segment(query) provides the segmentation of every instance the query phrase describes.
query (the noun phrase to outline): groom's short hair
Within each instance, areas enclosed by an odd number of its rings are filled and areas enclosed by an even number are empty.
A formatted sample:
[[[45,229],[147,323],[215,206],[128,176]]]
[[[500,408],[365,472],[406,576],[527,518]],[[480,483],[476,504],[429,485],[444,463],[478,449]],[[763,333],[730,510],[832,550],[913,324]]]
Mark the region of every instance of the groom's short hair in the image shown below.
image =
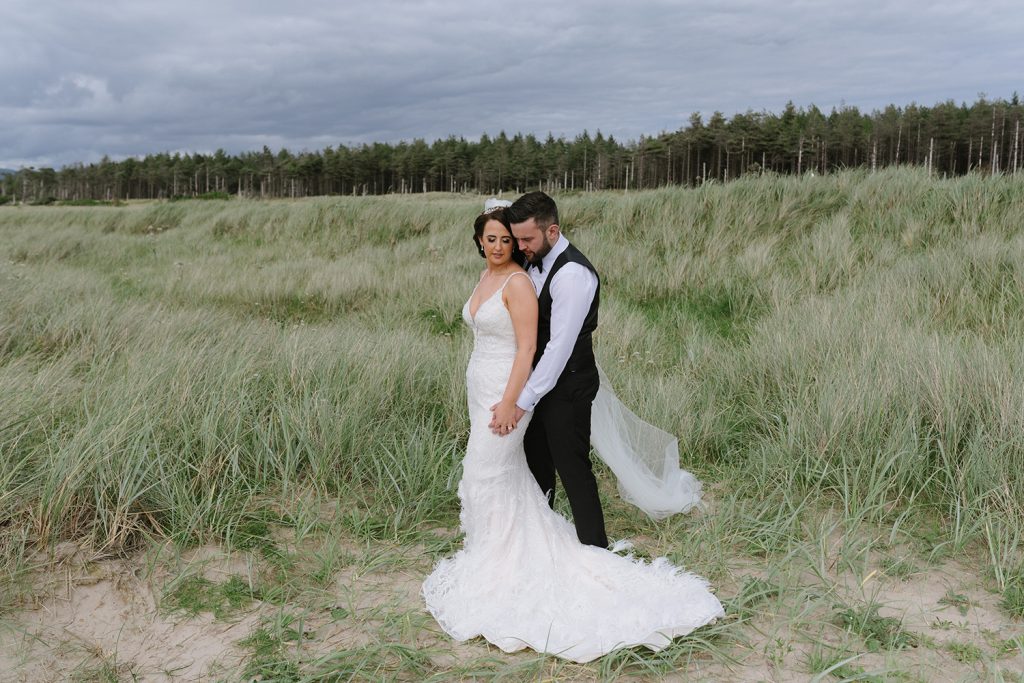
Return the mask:
[[[522,223],[532,218],[543,231],[551,225],[559,222],[557,206],[553,199],[542,191],[533,191],[523,195],[506,209],[506,215],[510,223]]]

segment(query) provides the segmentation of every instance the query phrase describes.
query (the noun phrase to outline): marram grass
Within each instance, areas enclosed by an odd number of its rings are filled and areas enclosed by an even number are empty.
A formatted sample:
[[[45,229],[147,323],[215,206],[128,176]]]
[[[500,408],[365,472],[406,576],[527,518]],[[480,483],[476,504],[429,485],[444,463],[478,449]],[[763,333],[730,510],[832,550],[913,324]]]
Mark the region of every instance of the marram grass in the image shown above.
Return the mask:
[[[0,571],[11,577],[26,567],[30,549],[73,537],[110,551],[125,550],[154,533],[184,544],[229,538],[259,510],[290,511],[297,491],[315,491],[352,511],[352,527],[390,538],[458,522],[454,485],[467,432],[463,372],[471,341],[459,313],[482,265],[470,240],[482,197],[432,195],[300,200],[152,203],[113,207],[2,207],[0,217]],[[705,521],[721,537],[754,554],[785,552],[816,509],[835,509],[845,525],[934,534],[936,545],[981,548],[1000,587],[1019,585],[1023,573],[1019,545],[1024,509],[1024,177],[968,177],[940,181],[914,169],[808,178],[753,177],[701,188],[559,196],[563,228],[597,265],[603,277],[598,356],[623,399],[645,418],[678,434],[685,465],[737,504]],[[632,512],[617,506],[609,524],[633,524]],[[0,608],[15,597],[0,593]]]

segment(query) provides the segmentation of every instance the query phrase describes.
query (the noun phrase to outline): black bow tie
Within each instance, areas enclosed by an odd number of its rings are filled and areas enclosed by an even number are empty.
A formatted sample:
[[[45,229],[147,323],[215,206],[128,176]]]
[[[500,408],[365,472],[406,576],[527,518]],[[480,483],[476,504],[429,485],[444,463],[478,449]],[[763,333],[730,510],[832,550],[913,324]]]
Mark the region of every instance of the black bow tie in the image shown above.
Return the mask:
[[[535,263],[537,264],[531,263],[530,265],[538,271],[538,273],[543,273],[543,263],[541,262],[539,263]]]

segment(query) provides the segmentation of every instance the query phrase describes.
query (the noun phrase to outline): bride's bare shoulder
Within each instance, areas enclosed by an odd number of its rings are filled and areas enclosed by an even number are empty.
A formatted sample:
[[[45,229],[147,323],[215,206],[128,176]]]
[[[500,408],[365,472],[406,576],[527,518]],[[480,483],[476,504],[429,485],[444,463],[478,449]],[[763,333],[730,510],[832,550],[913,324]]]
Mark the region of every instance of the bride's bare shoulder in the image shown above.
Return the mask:
[[[536,293],[532,281],[525,270],[518,270],[510,275],[505,287],[506,294],[514,296],[523,296],[528,294],[531,298],[536,298]]]

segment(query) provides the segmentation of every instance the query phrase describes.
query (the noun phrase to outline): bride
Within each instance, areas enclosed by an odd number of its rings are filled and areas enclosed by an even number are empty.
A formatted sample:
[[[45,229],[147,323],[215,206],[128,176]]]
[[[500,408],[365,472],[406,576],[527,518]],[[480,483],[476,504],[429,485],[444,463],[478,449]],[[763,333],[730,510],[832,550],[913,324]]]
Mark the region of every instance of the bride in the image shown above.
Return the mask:
[[[552,509],[527,465],[522,441],[532,414],[526,413],[508,434],[494,434],[489,426],[493,418],[514,414],[515,402],[530,374],[536,339],[538,300],[502,207],[481,213],[474,224],[474,238],[487,266],[463,310],[463,317],[474,333],[474,346],[467,370],[467,388],[471,429],[458,490],[461,503],[460,523],[465,536],[463,548],[452,557],[441,560],[422,585],[427,608],[449,636],[462,641],[481,636],[508,653],[527,648],[584,663],[620,648],[642,645],[659,651],[673,639],[722,616],[723,610],[703,579],[685,572],[660,557],[650,563],[579,542],[574,525]],[[673,472],[696,484],[691,475],[680,471],[676,460]]]

